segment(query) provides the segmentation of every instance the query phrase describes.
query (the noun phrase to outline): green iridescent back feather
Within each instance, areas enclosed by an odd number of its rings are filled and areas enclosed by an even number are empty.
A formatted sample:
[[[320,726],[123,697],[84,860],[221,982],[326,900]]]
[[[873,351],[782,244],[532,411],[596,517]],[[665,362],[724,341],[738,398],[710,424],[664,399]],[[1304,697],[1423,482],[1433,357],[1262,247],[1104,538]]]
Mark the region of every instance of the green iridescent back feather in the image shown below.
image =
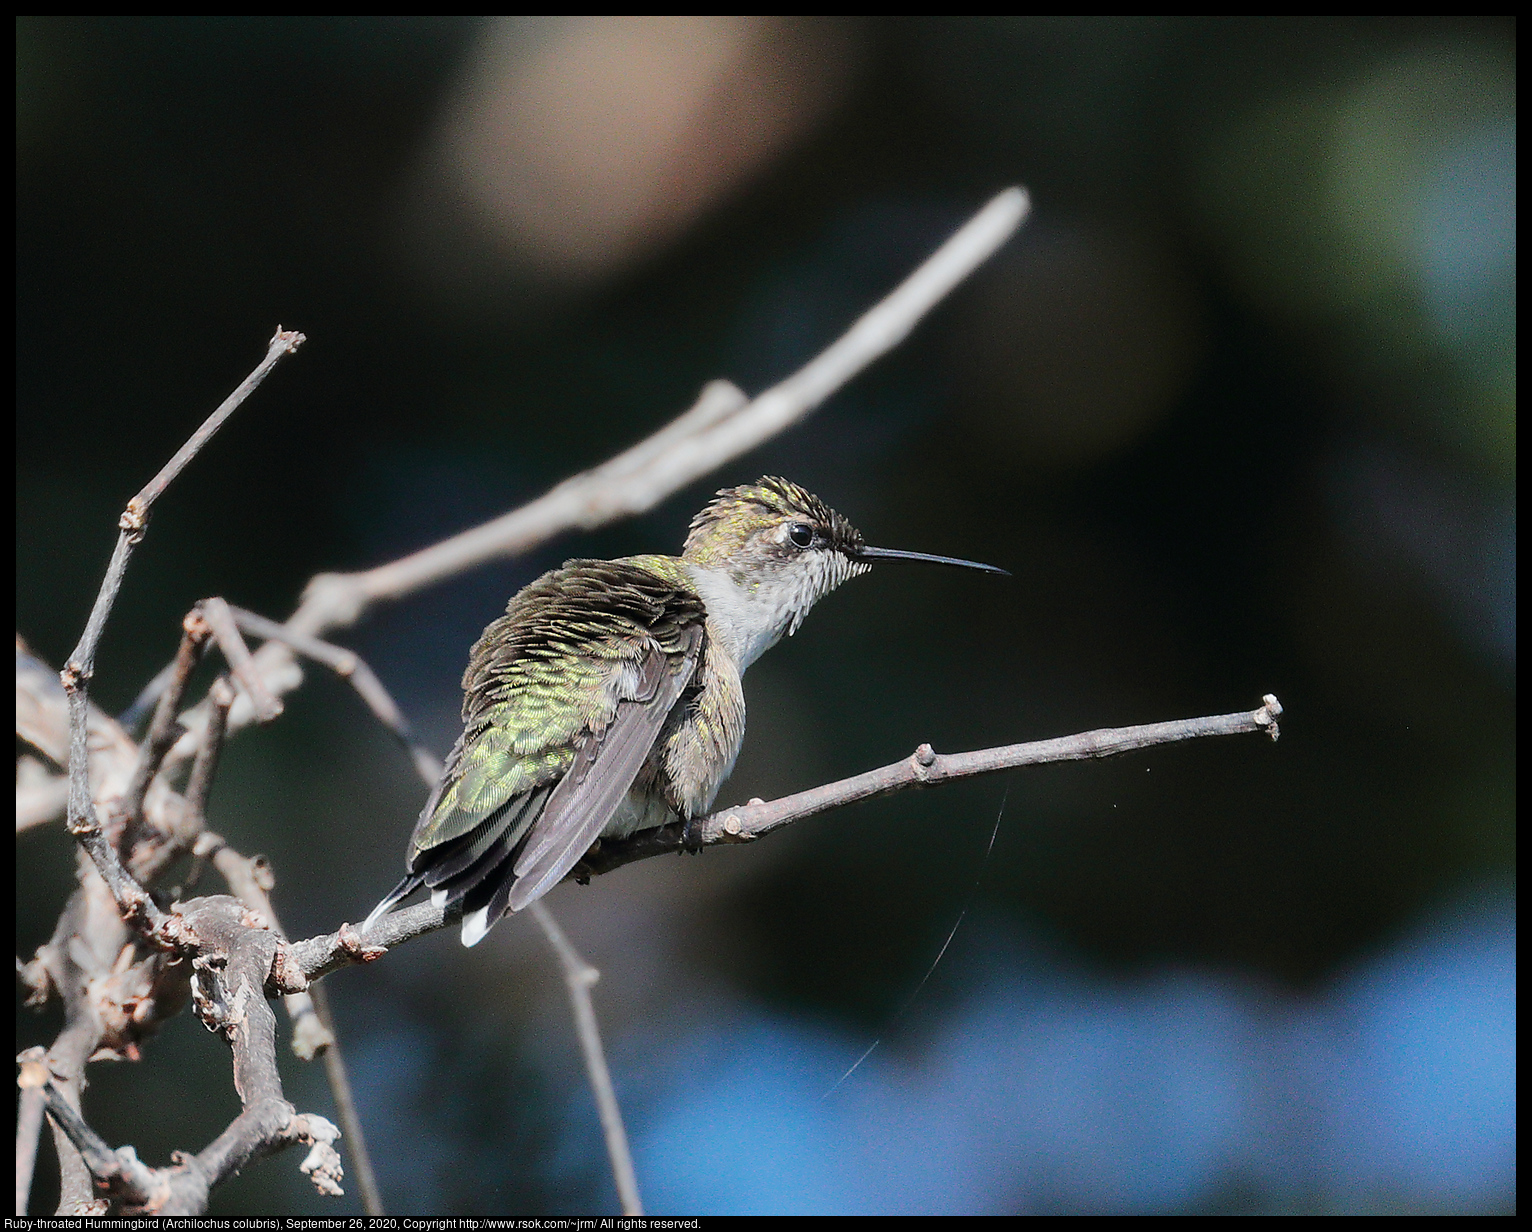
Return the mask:
[[[489,626],[473,648],[463,679],[465,730],[412,839],[409,865],[413,872],[442,845],[469,835],[517,798],[557,783],[571,766],[583,741],[601,736],[642,660],[656,643],[679,671],[691,631],[705,620],[705,608],[678,561],[657,555],[616,561],[574,560],[534,581],[512,599],[505,614]],[[541,809],[510,809],[500,819],[526,832]],[[475,835],[474,846],[488,845],[491,835]]]

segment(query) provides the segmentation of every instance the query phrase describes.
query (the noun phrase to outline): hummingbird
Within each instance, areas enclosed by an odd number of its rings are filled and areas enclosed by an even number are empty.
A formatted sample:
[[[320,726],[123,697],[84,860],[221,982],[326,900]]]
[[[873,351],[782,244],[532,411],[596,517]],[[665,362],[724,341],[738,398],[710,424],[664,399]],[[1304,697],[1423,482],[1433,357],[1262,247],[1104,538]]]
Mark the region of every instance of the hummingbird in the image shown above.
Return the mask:
[[[741,752],[746,714],[741,677],[767,649],[794,633],[816,602],[879,559],[915,560],[1006,575],[1003,569],[966,560],[868,546],[852,523],[802,487],[778,476],[723,490],[692,520],[682,554],[570,560],[521,589],[474,645],[462,681],[464,727],[415,826],[406,854],[406,875],[369,916],[364,928],[422,885],[438,906],[462,905],[461,944],[473,947],[507,913],[524,909],[565,878],[595,842],[705,815]]]

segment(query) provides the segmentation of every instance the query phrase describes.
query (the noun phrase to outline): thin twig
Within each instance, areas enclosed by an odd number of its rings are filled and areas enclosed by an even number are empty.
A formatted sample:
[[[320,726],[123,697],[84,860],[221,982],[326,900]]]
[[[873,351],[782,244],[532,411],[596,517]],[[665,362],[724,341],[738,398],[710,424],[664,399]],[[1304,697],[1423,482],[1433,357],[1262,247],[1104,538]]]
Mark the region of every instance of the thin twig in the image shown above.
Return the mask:
[[[280,715],[283,709],[282,702],[269,691],[263,678],[252,662],[252,657],[244,642],[229,605],[220,597],[205,599],[201,604],[202,614],[231,670],[254,707],[257,722],[271,721]]]
[[[229,609],[236,623],[244,632],[263,639],[277,641],[330,668],[352,686],[377,719],[390,730],[410,754],[417,771],[428,787],[434,787],[443,767],[440,760],[415,742],[411,727],[381,681],[363,659],[354,652],[328,642],[291,631],[284,625],[231,604]]]
[[[95,651],[118,592],[132,549],[143,537],[150,508],[170,483],[259,384],[284,355],[294,352],[306,338],[300,333],[279,328],[269,343],[266,357],[204,422],[151,481],[129,502],[119,521],[119,539],[81,638],[64,669],[88,682],[93,670]]]
[[[208,692],[209,718],[202,743],[198,747],[183,797],[184,806],[177,824],[168,832],[138,844],[130,856],[130,870],[145,884],[152,882],[184,852],[190,849],[194,854],[193,871],[188,881],[194,884],[200,869],[197,853],[206,834],[206,811],[212,783],[227,730],[228,715],[235,700],[234,691],[226,676],[219,675]],[[216,844],[221,845],[222,840],[213,835]]]
[[[599,1115],[623,1215],[642,1215],[643,1211],[630,1149],[601,1041],[590,990],[599,978],[599,971],[585,961],[569,941],[545,905],[540,900],[531,905],[531,913],[559,957],[574,1013],[576,1028],[589,1081],[596,1098]]]
[[[774,800],[721,809],[693,824],[693,839],[707,845],[753,841],[785,825],[843,805],[911,788],[931,786],[1029,765],[1108,757],[1142,748],[1210,736],[1233,735],[1260,731],[1277,740],[1282,707],[1275,696],[1267,694],[1256,711],[1111,729],[1101,729],[1060,738],[939,756],[925,743],[908,758],[868,772]],[[633,861],[684,848],[684,825],[677,824],[605,842],[581,863],[590,874],[606,873]]]
[[[767,802],[760,801],[715,812],[694,825],[703,846],[749,842],[787,824],[848,803],[911,788],[932,786],[1027,765],[1113,756],[1141,748],[1204,737],[1263,732],[1276,740],[1282,707],[1270,693],[1256,711],[1113,729],[1101,729],[1062,738],[939,756],[924,744],[910,757],[877,770]],[[315,980],[352,963],[373,961],[390,948],[455,922],[461,915],[461,906],[449,909],[426,903],[382,915],[361,935],[348,924],[335,933],[291,944],[288,956],[308,980]],[[684,825],[676,824],[617,839],[604,839],[569,873],[569,880],[602,874],[636,861],[684,850]]]
[[[87,797],[82,816],[77,820],[75,814],[74,785],[72,781],[68,829],[88,856],[110,891],[124,920],[155,942],[167,948],[174,948],[181,940],[181,925],[177,918],[162,911],[144,888],[121,863],[114,847],[107,839],[95,815],[94,807]],[[75,692],[70,698],[72,735],[78,732],[79,738],[72,758],[84,764],[85,697]]]
[[[147,514],[151,505],[218,430],[231,414],[261,383],[281,358],[296,351],[307,339],[301,332],[283,330],[280,324],[268,345],[268,353],[262,361],[192,435],[155,477],[129,502],[128,513],[136,512],[141,517]]]
[[[41,762],[63,768],[64,774],[50,775],[45,764],[33,760],[25,781],[18,777],[18,804],[27,804],[20,789],[26,786],[28,795],[46,795],[53,799],[60,788],[67,793],[70,737],[67,695],[61,685],[59,671],[37,658],[18,635],[16,643],[15,715],[17,736],[37,750]],[[126,794],[139,754],[138,746],[112,718],[93,705],[88,708],[88,742],[90,779],[97,798],[106,801]],[[152,789],[145,805],[158,826],[179,808],[178,797],[161,782]],[[64,814],[63,804],[49,816],[39,801],[31,818],[18,818],[18,831],[25,821],[50,820]]]
[[[220,676],[209,690],[210,718],[203,741],[199,748],[184,792],[188,813],[193,820],[191,828],[199,833],[206,824],[206,810],[212,782],[226,733],[228,714],[235,700],[233,689],[225,677]]]
[[[163,760],[179,734],[176,717],[192,673],[202,656],[210,630],[199,609],[194,609],[183,619],[183,634],[165,689],[159,698],[149,730],[145,737],[123,804],[125,819],[121,846],[124,851],[130,851],[138,829],[142,823],[145,798]]]
[[[370,1216],[385,1215],[381,1192],[370,1157],[344,1059],[330,1010],[327,991],[322,984],[315,984],[310,991],[316,1014],[331,1039],[322,1052],[322,1059],[335,1103],[342,1136],[352,1163],[355,1182],[365,1213]]]

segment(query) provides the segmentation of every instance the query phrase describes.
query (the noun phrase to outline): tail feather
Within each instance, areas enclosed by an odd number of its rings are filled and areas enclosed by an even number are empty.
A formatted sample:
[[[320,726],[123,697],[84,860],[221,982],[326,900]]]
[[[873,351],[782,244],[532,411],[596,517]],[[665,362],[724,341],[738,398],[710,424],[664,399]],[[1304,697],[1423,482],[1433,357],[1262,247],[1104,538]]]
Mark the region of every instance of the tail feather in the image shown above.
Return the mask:
[[[364,932],[396,904],[410,894],[423,883],[423,878],[414,874],[407,874],[378,904],[362,924],[360,931]]]

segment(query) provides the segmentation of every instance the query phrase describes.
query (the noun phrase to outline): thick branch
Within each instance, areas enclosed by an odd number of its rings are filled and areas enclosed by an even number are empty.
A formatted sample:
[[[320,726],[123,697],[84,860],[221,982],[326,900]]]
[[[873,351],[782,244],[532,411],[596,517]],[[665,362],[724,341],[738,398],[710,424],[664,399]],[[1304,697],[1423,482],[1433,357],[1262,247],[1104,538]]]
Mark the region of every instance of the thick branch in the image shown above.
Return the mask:
[[[301,1167],[322,1193],[340,1194],[341,1163],[333,1145],[340,1133],[326,1119],[311,1114],[299,1116],[283,1095],[276,1057],[276,1022],[263,991],[281,942],[275,933],[234,898],[215,896],[189,902],[182,910],[201,941],[193,966],[193,999],[203,1023],[225,1035],[231,1047],[235,1084],[243,1111],[210,1145],[194,1157],[183,1155],[170,1168],[148,1168],[128,1146],[112,1151],[85,1122],[74,1105],[58,1090],[39,1049],[22,1057],[21,1083],[43,1089],[50,1117],[79,1154],[98,1189],[128,1204],[130,1210],[166,1215],[195,1215],[205,1211],[210,1190],[256,1157],[301,1141],[313,1148]]]
[[[299,1141],[314,1148],[301,1166],[322,1192],[338,1194],[341,1166],[333,1145],[339,1132],[322,1117],[298,1115],[283,1096],[276,1058],[276,1023],[263,991],[281,941],[236,899],[218,896],[194,900],[182,909],[201,942],[193,962],[193,999],[203,1023],[225,1035],[231,1046],[235,1084],[243,1110],[216,1140],[195,1157],[183,1156],[170,1168],[150,1168],[140,1163],[129,1146],[111,1152],[61,1093],[48,1095],[48,1113],[82,1158],[97,1187],[145,1213],[173,1215],[202,1214],[210,1190],[256,1157]],[[56,1093],[45,1061],[32,1055],[24,1059],[22,1081]]]
[[[208,939],[206,951],[196,964],[199,978],[194,981],[194,1000],[204,1023],[225,1033],[232,1049],[235,1085],[244,1110],[219,1137],[195,1158],[209,1189],[243,1167],[251,1158],[300,1139],[326,1146],[333,1158],[324,1162],[320,1171],[306,1166],[320,1192],[339,1194],[340,1158],[328,1146],[339,1134],[320,1117],[298,1117],[283,1095],[276,1057],[276,1021],[263,993],[280,941],[277,934],[248,916],[248,910],[236,900],[216,896],[189,903],[183,909],[195,928]],[[328,1127],[328,1135],[311,1133],[308,1122]],[[197,1209],[164,1213],[199,1213],[207,1201],[204,1195]]]
[[[321,1054],[341,1125],[342,1135],[347,1142],[365,1212],[370,1215],[383,1215],[381,1195],[366,1146],[349,1079],[322,986],[287,992],[283,999],[293,1027],[292,1051],[305,1062]],[[287,940],[269,896],[275,882],[270,867],[262,857],[245,858],[226,846],[219,836],[205,831],[198,843],[198,853],[208,855],[237,898],[270,927],[284,944]],[[272,971],[282,973],[285,951],[279,949],[274,957]],[[306,985],[307,981],[295,976],[290,983]]]

